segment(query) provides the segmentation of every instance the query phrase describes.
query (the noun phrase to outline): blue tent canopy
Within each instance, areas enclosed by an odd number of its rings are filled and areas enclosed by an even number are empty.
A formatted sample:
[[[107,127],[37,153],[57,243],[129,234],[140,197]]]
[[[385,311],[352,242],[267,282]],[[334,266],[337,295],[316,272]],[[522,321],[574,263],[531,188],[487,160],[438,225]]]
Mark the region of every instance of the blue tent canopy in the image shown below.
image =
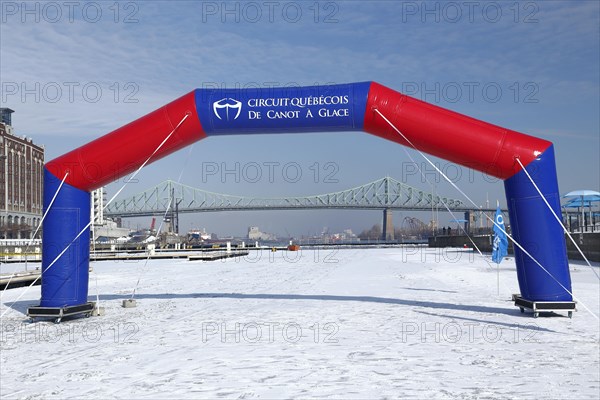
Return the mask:
[[[596,196],[600,197],[600,192],[595,191],[591,190],[575,190],[577,191],[572,191],[568,193],[563,196],[564,198],[573,197],[582,197],[586,198]]]
[[[568,202],[561,207],[566,208],[578,208],[582,206],[587,207],[594,205],[591,203],[600,202],[600,196],[594,196],[596,195],[592,196],[585,196],[583,202],[581,198],[576,198]]]

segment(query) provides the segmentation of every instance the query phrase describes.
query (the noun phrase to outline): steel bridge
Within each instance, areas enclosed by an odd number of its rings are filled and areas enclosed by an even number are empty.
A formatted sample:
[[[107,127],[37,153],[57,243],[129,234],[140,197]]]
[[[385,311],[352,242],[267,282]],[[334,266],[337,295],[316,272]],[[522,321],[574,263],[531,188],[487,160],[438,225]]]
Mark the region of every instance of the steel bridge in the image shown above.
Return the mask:
[[[195,188],[169,180],[163,182],[145,191],[127,198],[114,201],[103,211],[106,217],[136,217],[164,215],[168,210],[175,210],[179,213],[193,213],[215,211],[282,210],[313,209],[324,209],[403,210],[413,211],[418,210],[445,209],[444,202],[451,210],[462,211],[474,210],[474,207],[467,207],[462,201],[445,197],[441,197],[409,186],[389,177],[387,177],[353,188],[337,192],[310,196],[271,198],[247,197],[215,193]]]
[[[317,209],[347,209],[384,210],[383,230],[386,238],[393,237],[391,210],[420,211],[445,208],[444,204],[451,210],[469,212],[476,208],[467,206],[460,200],[437,196],[405,184],[390,177],[386,177],[357,187],[337,192],[317,195],[297,197],[265,198],[237,196],[210,192],[168,180],[131,197],[114,201],[104,211],[105,216],[113,218],[156,216],[168,214],[177,221],[179,213],[215,212],[220,211],[281,210]],[[477,211],[494,211],[494,209],[477,209]]]

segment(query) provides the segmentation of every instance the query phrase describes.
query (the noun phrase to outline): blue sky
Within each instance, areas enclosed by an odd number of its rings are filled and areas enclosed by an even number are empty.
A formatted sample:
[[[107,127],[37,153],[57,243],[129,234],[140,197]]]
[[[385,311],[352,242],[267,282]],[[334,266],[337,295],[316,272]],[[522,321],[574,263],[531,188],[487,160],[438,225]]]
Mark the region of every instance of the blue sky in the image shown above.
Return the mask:
[[[0,54],[1,105],[17,110],[12,119],[16,132],[45,145],[48,160],[135,119],[196,88],[216,85],[227,88],[275,85],[341,83],[373,80],[436,104],[505,127],[549,139],[555,143],[561,192],[579,189],[600,189],[600,137],[599,114],[600,82],[599,3],[595,1],[467,2],[344,1],[326,2],[211,2],[189,1],[87,2],[61,3],[1,1]],[[306,195],[331,192],[353,187],[388,175],[415,187],[431,190],[418,175],[408,174],[410,161],[402,147],[365,134],[345,133],[211,138],[148,167],[123,193],[134,194],[169,178],[177,180],[183,169],[182,183],[216,192],[254,196]],[[181,229],[202,228],[222,234],[243,235],[250,224],[278,234],[314,234],[327,225],[333,232],[348,228],[358,231],[380,221],[381,214],[373,212],[305,212],[231,213],[185,216]],[[256,183],[232,175],[206,175],[206,168],[216,165],[227,169],[274,162],[300,164],[303,177],[294,183],[277,170],[272,183],[265,176]],[[477,202],[504,200],[503,184],[462,168],[457,184]],[[460,198],[460,194],[441,180],[435,189],[444,196]],[[443,160],[437,160],[444,171],[457,171]],[[428,223],[432,216],[423,212],[417,216]],[[116,192],[120,183],[109,185],[109,193]],[[399,225],[404,215],[396,212],[395,223]],[[315,165],[322,171],[315,180]],[[335,169],[333,179],[323,179]]]

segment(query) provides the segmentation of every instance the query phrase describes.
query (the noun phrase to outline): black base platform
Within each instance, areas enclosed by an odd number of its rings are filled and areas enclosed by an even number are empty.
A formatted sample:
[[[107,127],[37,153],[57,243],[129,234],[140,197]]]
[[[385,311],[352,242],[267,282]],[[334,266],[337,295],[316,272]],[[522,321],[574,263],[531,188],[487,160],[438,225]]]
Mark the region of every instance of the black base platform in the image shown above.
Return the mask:
[[[54,323],[60,323],[63,318],[81,315],[87,317],[91,316],[96,306],[96,302],[88,302],[80,305],[60,307],[49,307],[33,306],[28,308],[27,314],[31,319],[32,323],[37,318],[43,318],[54,319]]]
[[[515,303],[515,306],[520,308],[521,313],[525,313],[525,309],[533,311],[534,318],[538,317],[540,312],[567,312],[568,317],[572,319],[573,312],[577,310],[575,301],[534,301],[525,299],[519,294],[513,294],[512,299]]]

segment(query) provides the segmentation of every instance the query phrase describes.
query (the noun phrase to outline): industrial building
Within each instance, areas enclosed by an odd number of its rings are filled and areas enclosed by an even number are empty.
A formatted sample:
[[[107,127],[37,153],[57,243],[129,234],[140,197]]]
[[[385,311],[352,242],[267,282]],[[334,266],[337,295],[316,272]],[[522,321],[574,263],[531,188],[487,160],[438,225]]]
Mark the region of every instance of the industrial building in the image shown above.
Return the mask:
[[[0,108],[0,239],[29,239],[41,221],[43,210],[43,181],[44,147],[33,143],[31,138],[15,135],[12,123],[12,115],[14,111],[8,108]]]
[[[106,193],[103,186],[91,192],[91,218],[92,224],[90,228],[93,241],[94,240],[100,240],[102,241],[116,239],[124,236],[126,237],[130,234],[130,229],[118,227],[118,223],[104,217],[104,209],[106,201]]]

